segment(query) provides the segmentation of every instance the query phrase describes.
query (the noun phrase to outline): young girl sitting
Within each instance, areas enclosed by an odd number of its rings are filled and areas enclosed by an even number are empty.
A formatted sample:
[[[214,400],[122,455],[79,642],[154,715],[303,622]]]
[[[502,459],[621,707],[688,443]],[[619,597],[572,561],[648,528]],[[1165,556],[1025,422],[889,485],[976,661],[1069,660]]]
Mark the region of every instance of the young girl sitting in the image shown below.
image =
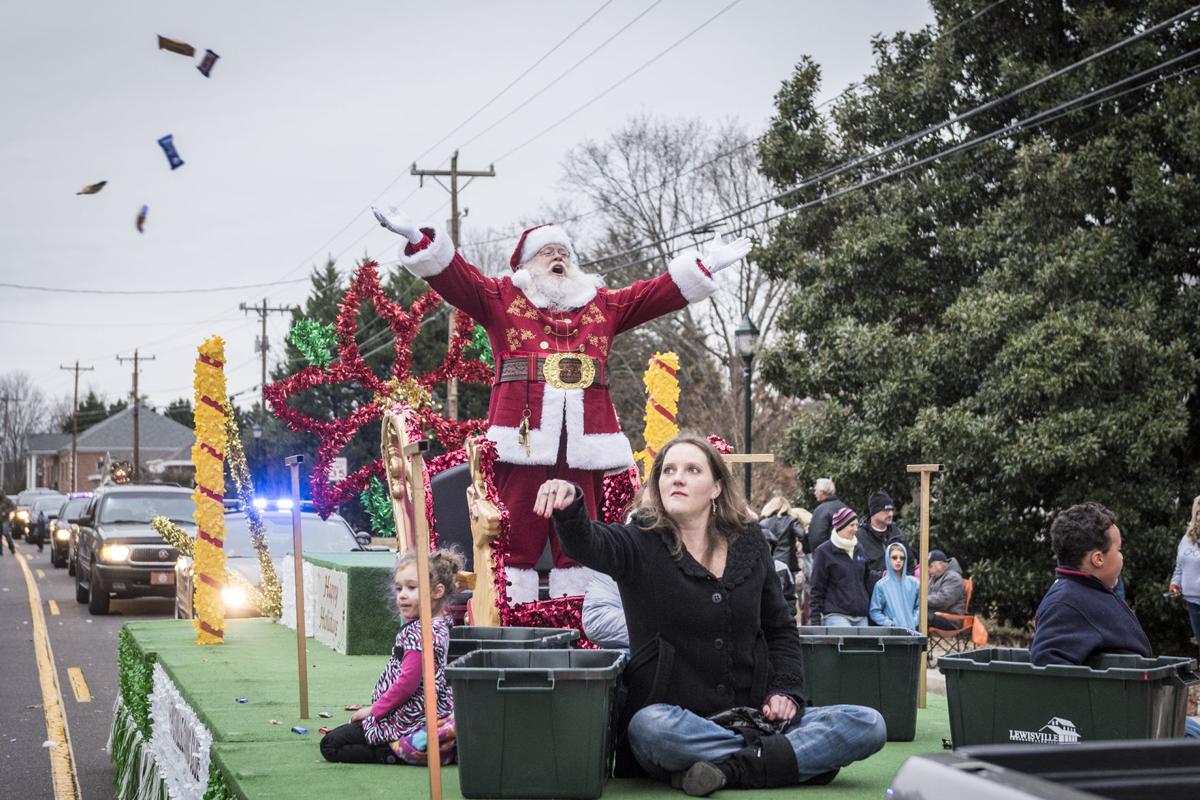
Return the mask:
[[[895,542],[888,546],[885,575],[875,584],[871,600],[870,618],[875,625],[916,630],[918,625],[919,580],[907,573],[907,552],[903,544]]]
[[[320,748],[325,759],[332,762],[394,764],[400,762],[421,765],[427,764],[427,739],[419,614],[419,589],[416,553],[410,550],[398,557],[393,576],[394,603],[403,624],[397,635],[392,653],[373,691],[372,705],[355,711],[349,722],[332,730],[321,739]],[[441,764],[454,762],[456,753],[452,695],[446,683],[445,672],[451,622],[442,612],[447,599],[454,589],[455,576],[464,563],[463,555],[440,549],[430,553],[431,604],[437,710]]]

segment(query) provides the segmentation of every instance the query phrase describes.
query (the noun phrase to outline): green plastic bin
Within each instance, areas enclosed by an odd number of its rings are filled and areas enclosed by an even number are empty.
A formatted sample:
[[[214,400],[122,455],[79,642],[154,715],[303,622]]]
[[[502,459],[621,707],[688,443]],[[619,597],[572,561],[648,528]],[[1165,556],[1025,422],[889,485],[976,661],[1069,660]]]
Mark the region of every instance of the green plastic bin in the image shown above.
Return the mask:
[[[561,649],[569,647],[580,635],[578,630],[569,628],[502,627],[488,626],[455,626],[450,633],[448,657],[451,661],[478,649]]]
[[[1155,739],[1183,736],[1188,687],[1200,683],[1194,659],[1168,656],[1147,658],[1131,655],[1103,655],[1082,666],[1033,666],[1027,649],[992,648],[939,658],[938,666],[945,678],[953,746],[1019,743],[1054,744],[1120,739]]]
[[[805,686],[813,705],[854,704],[878,710],[886,722],[888,741],[911,741],[915,738],[920,660],[926,649],[927,638],[904,628],[800,626],[799,630],[805,677]]]
[[[460,790],[466,798],[599,798],[611,771],[618,676],[626,664],[623,650],[480,650],[465,655],[445,669],[455,698]]]

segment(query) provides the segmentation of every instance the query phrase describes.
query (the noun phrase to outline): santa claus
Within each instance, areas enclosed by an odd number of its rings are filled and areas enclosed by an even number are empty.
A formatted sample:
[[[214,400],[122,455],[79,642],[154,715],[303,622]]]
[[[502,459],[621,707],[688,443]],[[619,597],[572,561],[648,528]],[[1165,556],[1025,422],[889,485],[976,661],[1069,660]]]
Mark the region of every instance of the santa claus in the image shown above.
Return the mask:
[[[549,541],[554,567],[550,575],[550,597],[582,595],[589,573],[562,553],[551,522],[532,513],[538,490],[551,477],[579,484],[589,512],[597,519],[604,475],[633,467],[632,448],[620,428],[610,394],[607,361],[615,336],[647,321],[705,299],[717,289],[713,274],[741,260],[752,246],[747,238],[724,242],[718,233],[702,256],[694,251],[674,257],[663,275],[619,289],[607,289],[599,279],[580,270],[569,238],[563,228],[549,223],[523,232],[510,259],[512,274],[499,278],[487,277],[458,254],[446,230],[434,226],[418,228],[395,208],[386,213],[372,209],[382,226],[406,238],[399,260],[411,273],[422,278],[448,302],[481,324],[487,331],[496,364],[485,435],[496,444],[495,483],[511,518],[506,566],[511,604],[538,600],[538,577],[535,566]]]

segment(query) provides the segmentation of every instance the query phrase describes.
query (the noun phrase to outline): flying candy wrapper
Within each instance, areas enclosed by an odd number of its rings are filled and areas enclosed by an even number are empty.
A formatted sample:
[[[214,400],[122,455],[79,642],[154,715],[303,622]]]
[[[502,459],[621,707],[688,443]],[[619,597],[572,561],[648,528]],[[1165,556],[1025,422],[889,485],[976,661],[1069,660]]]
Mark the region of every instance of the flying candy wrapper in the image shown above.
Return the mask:
[[[106,180],[102,180],[102,181],[89,185],[83,187],[80,191],[76,192],[77,195],[88,195],[95,194],[102,190],[106,186],[107,182]]]
[[[159,50],[166,50],[190,57],[195,55],[195,48],[191,45],[185,42],[168,38],[161,35],[157,35]]]
[[[159,145],[161,146],[169,161],[171,169],[174,170],[183,165],[185,163],[178,154],[173,143],[173,135],[169,134],[157,140]]]
[[[139,211],[136,220],[136,227],[139,233],[143,233],[144,225],[148,211],[148,205],[143,205]]]
[[[201,63],[196,67],[206,78],[210,77],[211,70],[220,56],[210,49],[206,49],[206,52]]]

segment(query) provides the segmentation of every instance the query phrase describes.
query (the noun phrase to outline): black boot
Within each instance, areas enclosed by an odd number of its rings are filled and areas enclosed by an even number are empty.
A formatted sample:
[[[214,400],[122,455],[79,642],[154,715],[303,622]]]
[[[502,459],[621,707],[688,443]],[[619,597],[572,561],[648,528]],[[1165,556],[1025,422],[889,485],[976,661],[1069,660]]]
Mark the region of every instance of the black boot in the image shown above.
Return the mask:
[[[799,772],[794,751],[789,740],[781,733],[760,738],[732,754],[729,758],[717,763],[697,762],[684,774],[682,787],[689,796],[706,796],[721,788],[771,788],[797,785],[799,781]]]

